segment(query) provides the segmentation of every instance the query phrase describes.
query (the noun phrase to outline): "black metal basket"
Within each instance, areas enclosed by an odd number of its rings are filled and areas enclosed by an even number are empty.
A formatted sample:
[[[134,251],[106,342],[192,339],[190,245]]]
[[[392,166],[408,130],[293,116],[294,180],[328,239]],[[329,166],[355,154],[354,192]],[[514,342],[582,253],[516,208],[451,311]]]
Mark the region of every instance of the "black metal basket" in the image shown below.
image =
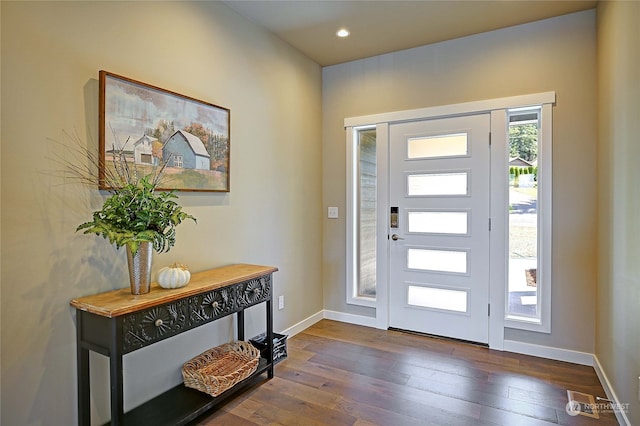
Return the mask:
[[[286,341],[288,336],[276,333],[273,333],[273,344],[274,354],[273,359],[274,363],[278,363],[287,357],[287,346]],[[267,342],[266,333],[263,333],[250,339],[249,338],[250,343],[256,347],[260,352],[261,357],[268,359],[269,354],[268,351],[268,346]]]

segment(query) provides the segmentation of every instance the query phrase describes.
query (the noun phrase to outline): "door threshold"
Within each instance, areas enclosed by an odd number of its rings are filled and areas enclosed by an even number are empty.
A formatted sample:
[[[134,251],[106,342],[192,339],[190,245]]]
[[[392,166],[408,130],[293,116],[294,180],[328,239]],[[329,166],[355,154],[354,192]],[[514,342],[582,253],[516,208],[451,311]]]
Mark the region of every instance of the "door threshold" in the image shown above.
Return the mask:
[[[388,330],[393,331],[426,337],[453,342],[457,342],[485,348],[489,348],[488,343],[484,343],[455,338],[444,336],[437,335],[421,332],[409,330],[401,329],[393,327],[389,327]]]

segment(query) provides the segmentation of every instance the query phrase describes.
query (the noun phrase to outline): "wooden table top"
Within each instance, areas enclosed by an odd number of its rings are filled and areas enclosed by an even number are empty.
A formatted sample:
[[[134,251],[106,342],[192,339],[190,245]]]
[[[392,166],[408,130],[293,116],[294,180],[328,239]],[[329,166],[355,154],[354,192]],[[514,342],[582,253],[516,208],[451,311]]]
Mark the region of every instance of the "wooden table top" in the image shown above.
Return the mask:
[[[279,271],[276,267],[245,264],[235,264],[191,274],[190,282],[184,287],[176,289],[164,289],[154,282],[149,293],[141,295],[132,295],[129,287],[103,293],[83,297],[71,300],[70,304],[77,309],[90,312],[99,315],[110,318],[138,311],[169,302],[255,278]]]

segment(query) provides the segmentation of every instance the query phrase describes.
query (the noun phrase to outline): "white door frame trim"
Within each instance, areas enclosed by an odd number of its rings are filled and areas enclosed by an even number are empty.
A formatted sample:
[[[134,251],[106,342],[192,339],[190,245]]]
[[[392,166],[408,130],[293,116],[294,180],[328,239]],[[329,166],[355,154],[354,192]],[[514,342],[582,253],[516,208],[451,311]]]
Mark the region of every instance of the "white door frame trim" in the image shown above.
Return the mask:
[[[384,123],[392,123],[415,120],[430,119],[438,117],[453,116],[489,112],[496,110],[532,106],[551,103],[555,103],[556,96],[555,92],[542,92],[544,93],[532,94],[486,100],[462,103],[401,111],[346,118],[344,121],[344,127],[354,127]]]
[[[556,100],[555,91],[508,97],[408,110],[345,118],[344,126],[349,136],[355,127],[377,125],[378,181],[378,204],[385,207],[378,209],[378,251],[377,274],[379,278],[375,305],[376,313],[375,322],[376,328],[387,329],[389,325],[389,249],[387,237],[389,175],[388,152],[389,143],[388,138],[389,124],[407,121],[421,120],[481,113],[491,113],[491,132],[494,138],[506,138],[506,110],[508,109],[547,104],[554,104]],[[490,272],[491,281],[490,292],[491,315],[489,321],[489,347],[493,349],[504,350],[505,306],[505,295],[506,271],[492,260]],[[500,253],[503,249],[497,250],[500,244],[505,244],[506,236],[501,226],[496,226],[490,237],[490,251]],[[493,173],[493,165],[489,184],[491,188],[504,187],[506,177],[505,173]],[[495,204],[505,205],[506,200],[491,200],[492,211]]]

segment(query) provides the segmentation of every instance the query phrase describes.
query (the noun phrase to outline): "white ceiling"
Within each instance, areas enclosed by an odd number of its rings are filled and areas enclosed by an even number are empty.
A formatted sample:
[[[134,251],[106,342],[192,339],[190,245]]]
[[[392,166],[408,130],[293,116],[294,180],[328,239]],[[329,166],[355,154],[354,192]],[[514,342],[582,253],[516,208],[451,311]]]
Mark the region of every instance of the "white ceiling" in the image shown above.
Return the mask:
[[[287,1],[261,0],[223,0],[226,4],[242,15],[275,34],[322,66],[326,66],[438,42],[594,8],[597,2],[584,0],[415,0],[376,1],[370,0],[301,0]],[[352,32],[347,39],[339,39],[334,33],[343,26]]]

